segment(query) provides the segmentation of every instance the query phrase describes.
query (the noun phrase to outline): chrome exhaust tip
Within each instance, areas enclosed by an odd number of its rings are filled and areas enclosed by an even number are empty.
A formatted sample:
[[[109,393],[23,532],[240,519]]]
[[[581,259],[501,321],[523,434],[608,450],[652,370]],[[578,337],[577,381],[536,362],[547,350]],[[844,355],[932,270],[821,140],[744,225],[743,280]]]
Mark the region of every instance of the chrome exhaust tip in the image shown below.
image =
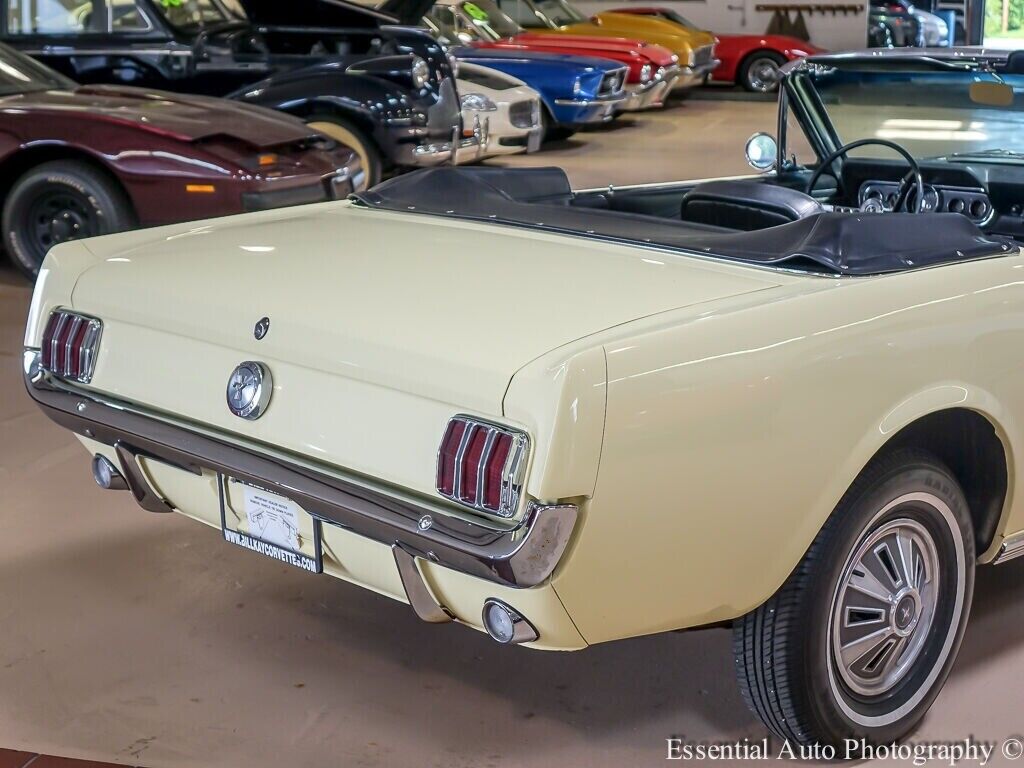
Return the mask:
[[[101,454],[96,454],[92,461],[92,471],[93,477],[97,485],[106,490],[127,490],[128,486],[124,477],[111,461]]]
[[[539,638],[539,634],[528,620],[508,605],[491,597],[484,602],[482,616],[484,628],[492,639],[502,644],[517,644],[533,642]]]

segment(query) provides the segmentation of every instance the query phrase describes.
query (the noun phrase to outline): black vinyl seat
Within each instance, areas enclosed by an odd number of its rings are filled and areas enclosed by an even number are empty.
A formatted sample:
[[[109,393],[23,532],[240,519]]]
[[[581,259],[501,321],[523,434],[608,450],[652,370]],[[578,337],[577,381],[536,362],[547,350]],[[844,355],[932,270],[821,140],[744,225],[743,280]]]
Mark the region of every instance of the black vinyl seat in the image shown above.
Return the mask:
[[[684,196],[681,206],[680,217],[683,221],[714,226],[736,231],[750,231],[759,230],[803,219],[825,211],[820,203],[808,195],[788,188],[762,182],[742,180],[722,180],[703,183],[697,186]]]

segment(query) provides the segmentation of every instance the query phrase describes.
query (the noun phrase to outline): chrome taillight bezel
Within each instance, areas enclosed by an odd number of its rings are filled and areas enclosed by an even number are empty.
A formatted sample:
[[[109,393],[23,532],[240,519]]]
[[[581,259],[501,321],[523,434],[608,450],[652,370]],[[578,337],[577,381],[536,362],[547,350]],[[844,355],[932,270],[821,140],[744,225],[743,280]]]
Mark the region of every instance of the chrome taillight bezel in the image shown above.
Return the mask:
[[[40,368],[54,376],[64,379],[89,385],[94,374],[103,328],[103,322],[98,318],[62,308],[51,311],[45,327],[40,352]],[[77,356],[77,370],[71,364],[73,350]],[[81,341],[76,345],[75,340],[81,332]],[[60,339],[65,338],[62,351]],[[56,364],[63,359],[63,365]],[[49,328],[54,325],[52,334]]]
[[[524,479],[530,446],[529,436],[522,431],[465,414],[458,414],[449,420],[442,435],[435,464],[436,490],[443,497],[459,505],[481,513],[507,518],[513,517],[518,510],[523,491]],[[512,441],[501,473],[499,501],[497,508],[486,505],[487,490],[486,471],[494,449],[500,436],[507,436]],[[484,447],[476,467],[476,480],[474,499],[463,498],[463,484],[466,455],[473,440],[480,430],[485,430]],[[454,476],[451,493],[446,492],[442,484],[442,463],[449,436],[455,426],[460,423],[463,428],[455,458]]]

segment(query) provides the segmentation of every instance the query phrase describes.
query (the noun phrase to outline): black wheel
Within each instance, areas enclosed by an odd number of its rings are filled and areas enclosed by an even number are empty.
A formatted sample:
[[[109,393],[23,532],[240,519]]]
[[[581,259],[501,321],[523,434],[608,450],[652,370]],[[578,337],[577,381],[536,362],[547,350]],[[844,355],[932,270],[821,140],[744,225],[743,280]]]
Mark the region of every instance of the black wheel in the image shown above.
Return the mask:
[[[344,119],[330,115],[317,115],[310,118],[306,123],[313,129],[353,149],[359,157],[366,176],[366,186],[371,187],[380,182],[383,172],[383,158],[380,150],[374,141],[362,130]]]
[[[576,130],[557,123],[546,107],[541,109],[541,119],[543,142],[558,141],[567,139],[576,133]]]
[[[134,226],[135,218],[130,201],[117,183],[95,167],[80,161],[53,161],[38,166],[26,172],[13,184],[3,208],[2,227],[4,243],[12,262],[31,279],[36,276],[49,249],[62,242],[129,229]]]
[[[959,650],[973,595],[975,554],[972,524],[963,492],[949,471],[926,452],[900,449],[867,468],[843,498],[793,574],[772,599],[734,624],[734,653],[739,684],[746,703],[773,733],[796,744],[843,747],[845,738],[886,744],[906,734],[923,716],[945,682]]]
[[[786,61],[782,55],[771,51],[763,50],[749,54],[740,64],[737,79],[740,85],[747,91],[759,93],[774,93],[778,88],[780,76],[780,68]]]

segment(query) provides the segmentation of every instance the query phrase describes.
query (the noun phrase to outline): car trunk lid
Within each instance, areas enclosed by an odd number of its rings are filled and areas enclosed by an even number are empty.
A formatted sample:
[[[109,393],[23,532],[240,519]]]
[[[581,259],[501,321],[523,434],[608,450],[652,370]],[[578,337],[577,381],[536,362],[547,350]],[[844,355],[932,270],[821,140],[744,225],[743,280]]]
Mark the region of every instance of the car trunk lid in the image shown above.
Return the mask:
[[[429,494],[432,490],[434,457],[447,419],[461,411],[501,420],[506,389],[517,371],[546,352],[618,324],[679,307],[763,289],[775,284],[767,273],[617,245],[483,224],[364,209],[346,202],[306,206],[205,223],[83,241],[99,261],[79,277],[71,301],[76,310],[101,318],[105,324],[93,387],[125,401],[316,458]],[[255,422],[233,416],[224,401],[228,379],[235,367],[246,360],[264,361],[273,374],[274,394],[266,414]],[[262,318],[269,318],[269,332],[260,340],[253,329]]]

